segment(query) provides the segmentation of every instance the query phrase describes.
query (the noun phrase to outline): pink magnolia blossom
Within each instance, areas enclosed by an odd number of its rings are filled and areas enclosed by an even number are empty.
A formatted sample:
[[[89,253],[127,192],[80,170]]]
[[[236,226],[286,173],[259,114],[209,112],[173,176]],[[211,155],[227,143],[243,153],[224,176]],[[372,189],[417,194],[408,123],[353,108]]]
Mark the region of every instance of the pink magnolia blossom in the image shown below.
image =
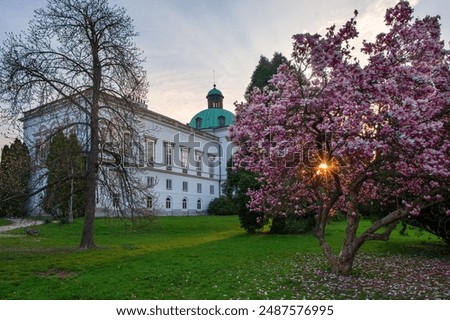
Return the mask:
[[[440,38],[440,26],[437,16],[413,20],[413,11],[407,1],[401,1],[393,8],[387,10],[385,20],[390,30],[385,34],[379,34],[374,42],[363,42],[362,52],[368,56],[368,64],[362,67],[353,57],[349,41],[358,36],[355,19],[351,19],[339,29],[330,26],[325,36],[306,34],[295,35],[291,64],[282,65],[271,81],[271,89],[255,90],[250,103],[236,104],[236,124],[231,130],[231,137],[241,148],[235,156],[235,165],[260,174],[261,189],[248,192],[251,200],[248,206],[251,210],[271,215],[302,214],[313,211],[316,216],[318,239],[334,270],[343,273],[350,272],[344,265],[350,260],[350,269],[356,252],[364,241],[371,239],[387,239],[390,233],[376,234],[377,230],[394,226],[403,216],[420,214],[420,209],[442,199],[441,193],[449,192],[450,170],[450,124],[449,120],[450,90],[449,54]],[[326,242],[324,231],[328,217],[337,211],[346,212],[348,226],[342,251],[337,257]],[[383,204],[398,198],[396,211],[388,212],[371,227],[360,235],[356,236],[360,214],[357,208],[373,200]]]

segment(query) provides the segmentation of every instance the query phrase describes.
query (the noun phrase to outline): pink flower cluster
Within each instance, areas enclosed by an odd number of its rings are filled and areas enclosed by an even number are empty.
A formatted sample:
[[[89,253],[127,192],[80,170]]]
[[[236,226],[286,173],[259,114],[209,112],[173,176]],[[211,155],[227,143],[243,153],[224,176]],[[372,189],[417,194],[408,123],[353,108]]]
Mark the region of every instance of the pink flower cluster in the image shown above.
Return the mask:
[[[442,194],[449,191],[450,171],[450,85],[449,54],[440,38],[439,17],[413,18],[413,10],[406,1],[401,1],[393,8],[387,10],[385,20],[390,32],[378,35],[374,42],[363,42],[362,52],[368,56],[368,63],[364,66],[354,59],[349,41],[357,37],[356,20],[351,19],[339,29],[334,26],[330,27],[325,35],[311,34],[295,34],[291,63],[281,66],[268,87],[263,90],[254,89],[250,103],[236,104],[236,124],[231,130],[231,138],[241,148],[234,158],[236,166],[259,173],[262,185],[259,190],[249,192],[252,201],[247,205],[253,210],[274,215],[292,213],[301,215],[307,210],[333,212],[337,210],[349,213],[349,203],[362,204],[372,200],[382,202],[400,198],[399,205],[411,214],[418,214],[423,206],[442,199]]]

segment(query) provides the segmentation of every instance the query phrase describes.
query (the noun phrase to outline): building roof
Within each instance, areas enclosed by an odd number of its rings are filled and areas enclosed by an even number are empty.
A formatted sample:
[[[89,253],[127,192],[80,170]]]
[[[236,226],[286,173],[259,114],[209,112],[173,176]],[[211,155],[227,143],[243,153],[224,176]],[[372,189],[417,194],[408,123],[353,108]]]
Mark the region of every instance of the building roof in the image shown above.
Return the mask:
[[[209,108],[198,112],[200,113],[195,114],[189,123],[190,127],[198,129],[209,129],[213,128],[226,127],[234,123],[235,117],[233,113],[227,110],[219,108]]]
[[[214,88],[209,91],[206,97],[207,99],[210,96],[214,95],[218,95],[222,97],[222,98],[224,97],[221,91],[217,89],[216,90],[216,86],[214,83]]]
[[[234,123],[235,117],[233,113],[227,110],[223,109],[223,101],[224,97],[221,91],[217,89],[215,83],[212,88],[208,93],[206,97],[208,101],[208,108],[201,111],[194,115],[188,125],[193,128],[201,130],[208,129],[222,128],[227,127]]]
[[[133,113],[147,118],[172,127],[178,130],[188,133],[194,133],[208,139],[217,140],[217,137],[207,132],[193,130],[197,127],[184,124],[172,118],[148,109],[147,106],[140,103],[128,102],[124,106],[133,110]],[[25,123],[30,120],[36,117],[41,117],[46,114],[56,112],[60,108],[67,106],[63,103],[72,101],[75,99],[85,98],[82,93],[77,93],[67,98],[62,98],[37,107],[30,110],[26,111],[20,121]],[[109,94],[104,93],[101,98],[103,103],[106,99],[119,104],[125,100],[115,97]]]

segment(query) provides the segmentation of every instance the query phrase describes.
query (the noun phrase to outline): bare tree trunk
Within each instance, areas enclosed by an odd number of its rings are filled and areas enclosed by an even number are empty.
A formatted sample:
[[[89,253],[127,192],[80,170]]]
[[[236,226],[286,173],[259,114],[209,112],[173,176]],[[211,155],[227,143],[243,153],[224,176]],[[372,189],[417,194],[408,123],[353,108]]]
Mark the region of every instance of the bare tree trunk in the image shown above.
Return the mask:
[[[87,172],[86,205],[84,225],[80,244],[80,248],[88,249],[95,247],[94,236],[94,224],[96,208],[96,195],[98,172],[99,142],[99,106],[101,79],[101,66],[98,52],[99,48],[97,42],[92,42],[93,62],[93,85],[90,126],[90,147],[87,166]]]
[[[73,223],[73,218],[74,220],[73,213],[73,203],[74,185],[74,178],[73,180],[74,170],[72,166],[71,173],[70,188],[70,192],[69,206],[68,219],[68,223],[71,224]]]
[[[98,134],[98,94],[93,93],[91,121],[90,125],[91,131],[91,140],[87,166],[87,177],[86,200],[86,206],[83,230],[80,244],[80,248],[86,249],[95,247],[94,236],[94,223],[96,207],[96,190],[97,184],[98,162],[97,164],[99,151],[98,146],[99,139]],[[94,111],[95,107],[95,105],[97,110]]]

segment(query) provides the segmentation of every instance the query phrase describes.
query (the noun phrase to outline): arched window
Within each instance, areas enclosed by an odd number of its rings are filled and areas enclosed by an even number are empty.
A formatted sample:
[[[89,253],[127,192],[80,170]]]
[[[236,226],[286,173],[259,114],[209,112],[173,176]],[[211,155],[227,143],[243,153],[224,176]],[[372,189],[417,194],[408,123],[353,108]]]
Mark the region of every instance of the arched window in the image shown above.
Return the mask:
[[[223,116],[219,116],[218,119],[219,126],[221,127],[225,126],[225,117]]]
[[[188,206],[188,202],[187,198],[183,198],[182,203],[182,208],[183,210],[187,210]]]
[[[42,125],[39,130],[39,133],[40,137],[36,140],[35,144],[36,156],[37,161],[42,165],[45,165],[48,156],[50,140],[46,137],[49,133],[49,131],[45,125]]]
[[[202,123],[202,118],[198,117],[195,119],[196,125],[196,127],[197,129],[201,127]]]
[[[113,193],[112,197],[112,201],[113,207],[117,208],[120,207],[120,195],[117,193]]]
[[[166,199],[165,206],[166,210],[170,210],[172,207],[171,205],[172,201],[170,197],[167,197]]]
[[[147,208],[149,209],[153,209],[153,197],[151,196],[147,196]]]
[[[48,155],[50,147],[50,142],[44,139],[38,139],[36,142],[36,154],[38,162],[42,165],[45,165]]]
[[[202,209],[202,203],[201,199],[198,199],[197,202],[197,211],[201,211]]]

